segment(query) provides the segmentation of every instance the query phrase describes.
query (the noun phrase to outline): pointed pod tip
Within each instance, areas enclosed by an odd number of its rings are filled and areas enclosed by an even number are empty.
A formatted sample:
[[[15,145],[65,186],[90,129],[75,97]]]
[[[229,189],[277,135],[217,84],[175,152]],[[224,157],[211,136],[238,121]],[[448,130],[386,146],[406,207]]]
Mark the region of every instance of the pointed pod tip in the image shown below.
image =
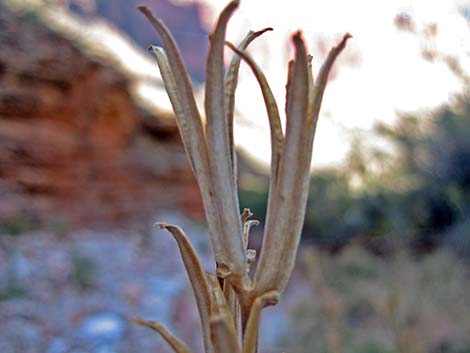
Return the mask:
[[[352,35],[348,32],[345,34],[344,34],[341,40],[336,47],[341,50],[346,46],[348,39],[352,38]]]
[[[296,62],[300,57],[304,57],[306,62],[307,61],[308,61],[306,45],[303,36],[302,32],[299,30],[292,36],[292,40],[294,45],[296,49]]]
[[[347,41],[347,40],[351,38],[353,38],[352,33],[351,35],[348,31],[343,37],[342,42],[344,42],[345,45]]]
[[[267,27],[262,29],[261,30],[255,31],[250,30],[248,34],[250,36],[254,36],[253,39],[260,36],[269,31],[273,31],[273,28],[271,27]]]
[[[353,37],[348,31],[347,33],[343,35],[343,37],[341,41],[342,44],[344,42],[345,44],[347,40]]]
[[[133,317],[128,320],[129,322],[134,324],[138,324],[140,325],[144,320],[139,317]]]
[[[305,41],[303,37],[302,31],[298,30],[297,33],[296,31],[292,37],[292,39],[293,43],[296,48],[297,52],[300,48],[300,51],[304,53],[305,57],[307,56],[306,51],[306,46]]]
[[[254,32],[252,31],[250,31],[256,34],[258,35],[256,36],[259,36],[265,33],[266,32],[275,30],[271,27],[267,27],[260,30]]]
[[[297,30],[293,35],[292,38],[294,42],[294,43],[299,41],[303,41],[303,34],[301,30]]]
[[[153,224],[153,228],[154,227],[162,229],[166,229],[169,225],[165,223],[161,222],[157,222]]]
[[[131,317],[128,321],[133,324],[136,324],[140,322],[141,321],[143,320],[140,317],[136,316],[133,317]]]
[[[153,321],[148,321],[143,319],[139,317],[132,317],[129,321],[130,323],[138,325],[145,326],[152,328],[157,328],[161,326],[161,324],[157,322]]]
[[[155,45],[150,45],[149,47],[148,45],[148,49],[147,47],[148,52],[152,52],[156,54],[158,53],[156,52],[161,53],[165,53],[165,51],[161,46]]]
[[[237,9],[240,3],[240,0],[232,0],[225,6],[221,13],[219,17],[219,21],[224,14],[228,14],[230,15],[233,11]]]
[[[150,9],[145,5],[139,5],[135,8],[138,10],[142,12],[143,13],[150,13]]]

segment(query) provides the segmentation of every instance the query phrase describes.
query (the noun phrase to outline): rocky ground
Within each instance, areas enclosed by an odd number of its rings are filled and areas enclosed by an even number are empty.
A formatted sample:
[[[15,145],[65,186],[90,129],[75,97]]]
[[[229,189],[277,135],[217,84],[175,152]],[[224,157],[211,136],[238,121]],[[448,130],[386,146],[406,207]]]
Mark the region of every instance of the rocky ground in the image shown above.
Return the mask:
[[[197,351],[202,351],[197,313],[191,291],[175,244],[171,236],[160,230],[146,231],[90,231],[84,230],[65,235],[38,232],[14,236],[0,235],[0,353],[106,353],[169,352],[163,340],[148,329],[129,324],[128,319],[135,315],[165,323]],[[286,318],[288,308],[302,292],[297,289],[286,297],[279,308],[266,310],[263,331],[265,348],[272,347],[288,325]],[[191,237],[198,252],[204,259],[204,267],[209,271],[214,272],[206,236],[203,228],[187,221],[184,217],[172,214],[161,214],[157,219],[181,225]]]
[[[14,237],[0,236],[1,248],[0,257],[0,352],[5,353],[25,352],[36,353],[57,353],[165,351],[164,347],[156,349],[162,341],[146,329],[130,326],[126,320],[135,315],[164,322],[191,341],[198,343],[198,336],[193,327],[197,327],[198,323],[190,293],[186,285],[186,277],[172,239],[161,231],[144,234],[137,231],[103,232],[83,230],[66,236],[49,233],[32,233]],[[202,238],[201,230],[191,226],[192,235],[195,239]]]
[[[163,322],[197,352],[202,352],[198,317],[192,293],[175,243],[170,235],[163,231],[152,229],[150,223],[125,230],[85,230],[69,232],[32,232],[14,236],[0,233],[0,353],[99,353],[170,352],[161,338],[152,331],[128,323],[129,318],[136,316]],[[304,262],[309,248],[302,247],[297,266],[279,305],[263,311],[260,348],[263,353],[287,353],[320,352],[339,346],[344,353],[383,352],[425,352],[468,353],[470,322],[468,292],[470,288],[469,266],[445,249],[418,260],[405,254],[387,259],[377,257],[358,247],[352,246],[335,256],[315,252],[316,263]],[[207,235],[204,228],[179,214],[161,212],[153,219],[180,225],[190,237],[208,272],[214,272]]]

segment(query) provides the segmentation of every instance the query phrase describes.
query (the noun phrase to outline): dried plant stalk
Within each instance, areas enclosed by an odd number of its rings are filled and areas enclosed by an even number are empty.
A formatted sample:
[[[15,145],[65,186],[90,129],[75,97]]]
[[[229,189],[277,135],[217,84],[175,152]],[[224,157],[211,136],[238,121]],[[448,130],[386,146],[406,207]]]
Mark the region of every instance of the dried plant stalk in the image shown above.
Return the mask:
[[[200,188],[217,270],[215,275],[206,275],[188,238],[179,227],[163,224],[158,224],[173,235],[177,243],[195,295],[201,320],[205,353],[256,353],[260,315],[264,307],[276,304],[287,283],[293,268],[303,224],[307,199],[313,142],[322,99],[330,70],[339,53],[343,50],[350,35],[346,34],[338,45],[331,50],[315,81],[312,72],[312,57],[308,55],[305,43],[300,32],[295,33],[292,38],[296,56],[289,64],[286,100],[286,128],[283,134],[278,106],[265,76],[255,61],[245,50],[252,41],[271,28],[249,33],[237,47],[225,41],[225,34],[229,20],[239,5],[239,0],[232,0],[222,11],[210,39],[210,45],[206,69],[205,105],[206,121],[204,125],[196,105],[192,86],[178,48],[171,34],[161,20],[153,16],[148,8],[140,5],[139,10],[146,16],[161,38],[164,48],[150,47],[156,56],[159,68],[174,110],[180,132],[193,170]],[[259,222],[248,220],[252,213],[246,208],[240,218],[236,171],[236,158],[233,136],[235,93],[241,59],[248,64],[259,84],[266,107],[271,133],[271,173],[266,223],[261,253],[256,273],[250,277],[249,269],[256,257],[256,252],[248,248],[249,228]],[[160,325],[136,318],[137,323],[153,328],[163,336],[176,352],[189,352],[188,348]],[[224,73],[223,58],[225,44],[235,52],[226,74]],[[239,332],[240,320],[242,325],[242,336]]]
[[[243,346],[243,353],[256,353],[257,345],[258,329],[261,311],[265,306],[271,303],[278,301],[279,297],[279,292],[275,291],[271,291],[265,293],[257,298],[253,303],[250,312],[249,318],[247,322],[246,328],[246,332],[244,337]]]
[[[289,88],[288,103],[288,109],[286,113],[286,134],[280,162],[278,180],[274,188],[274,193],[270,192],[271,197],[263,241],[258,270],[255,277],[255,292],[259,295],[271,290],[283,291],[293,267],[297,248],[303,223],[308,192],[309,173],[305,171],[304,164],[310,165],[310,152],[311,146],[307,145],[308,130],[307,130],[308,86],[307,54],[304,43],[300,33],[296,33],[293,38],[296,50],[295,59],[291,73],[291,84]]]
[[[237,171],[237,163],[234,145],[233,132],[234,111],[235,101],[235,93],[238,81],[238,75],[241,59],[238,55],[234,55],[225,76],[225,99],[226,119],[228,127],[228,132],[230,148],[232,152],[232,156],[233,174],[235,179],[234,182],[236,185]],[[255,31],[250,31],[238,46],[238,50],[245,50],[253,40],[260,36],[264,33],[273,29],[269,27],[262,30],[254,32]]]
[[[249,54],[244,52],[240,49],[235,48],[235,46],[229,42],[225,43],[238,55],[242,57],[249,65],[259,83],[265,103],[270,126],[271,136],[271,183],[270,190],[276,182],[278,173],[279,161],[281,157],[284,140],[278,106],[271,89],[263,72],[251,57]]]
[[[231,245],[224,247],[226,259],[218,264],[219,276],[224,277],[231,275],[241,278],[245,277],[246,268],[244,258],[243,244],[241,239],[242,227],[239,215],[239,205],[234,176],[234,171],[232,162],[233,154],[231,150],[228,128],[228,123],[225,106],[223,55],[226,27],[231,16],[238,6],[240,1],[231,1],[224,9],[220,15],[215,30],[210,36],[210,46],[207,58],[205,96],[205,107],[207,120],[206,129],[206,138],[209,154],[209,160],[210,170],[213,176],[212,181],[215,195],[224,195],[224,197],[216,197],[215,201],[221,218],[222,229],[220,235],[223,243]]]
[[[173,335],[166,327],[159,323],[154,321],[147,321],[137,317],[136,317],[132,319],[131,318],[131,322],[139,325],[145,326],[155,331],[162,336],[165,340],[176,353],[193,353],[187,346],[187,345]]]
[[[212,349],[210,341],[210,312],[212,303],[208,284],[206,277],[196,253],[185,233],[180,228],[176,226],[160,223],[155,224],[162,229],[168,230],[174,237],[178,245],[193,291],[198,309],[201,322],[203,340],[206,352],[212,352]]]

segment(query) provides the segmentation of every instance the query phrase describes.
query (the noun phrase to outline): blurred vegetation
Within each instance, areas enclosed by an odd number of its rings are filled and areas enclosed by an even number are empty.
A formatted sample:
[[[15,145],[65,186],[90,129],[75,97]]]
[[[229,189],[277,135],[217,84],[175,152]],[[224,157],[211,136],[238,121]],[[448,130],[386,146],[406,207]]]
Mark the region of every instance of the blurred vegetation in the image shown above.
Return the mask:
[[[460,261],[446,249],[442,248],[427,256],[416,259],[404,251],[398,252],[388,258],[374,256],[361,247],[349,246],[338,255],[332,255],[309,248],[304,248],[302,254],[303,271],[310,280],[307,285],[312,294],[296,304],[291,316],[293,321],[290,330],[281,341],[285,351],[294,353],[313,352],[338,353],[362,353],[366,352],[397,353],[464,353],[470,351],[470,298],[467,294],[470,289],[468,278],[468,270],[464,262]]]
[[[401,115],[394,126],[376,125],[375,133],[387,144],[381,147],[364,146],[359,138],[353,145],[346,163],[340,168],[318,171],[312,177],[303,238],[334,250],[354,240],[379,253],[388,253],[399,243],[405,242],[418,252],[426,252],[446,243],[461,253],[470,255],[470,89],[446,105],[432,111]],[[242,182],[240,198],[243,206],[250,207],[258,218],[265,214],[265,205],[268,187],[245,190]]]
[[[73,268],[71,276],[72,281],[76,285],[78,289],[84,291],[92,289],[95,287],[97,278],[97,269],[96,265],[92,259],[79,253],[78,251],[72,250],[71,253],[72,266]]]
[[[13,236],[20,235],[37,228],[37,222],[32,215],[25,212],[21,212],[16,214],[15,214],[10,217],[6,217],[0,218],[0,235],[8,235]]]
[[[70,224],[66,218],[56,215],[47,220],[47,223],[31,212],[19,210],[19,212],[9,215],[0,218],[0,236],[17,236],[26,234],[32,231],[35,231],[39,229],[47,230],[59,235],[66,235],[70,228]]]

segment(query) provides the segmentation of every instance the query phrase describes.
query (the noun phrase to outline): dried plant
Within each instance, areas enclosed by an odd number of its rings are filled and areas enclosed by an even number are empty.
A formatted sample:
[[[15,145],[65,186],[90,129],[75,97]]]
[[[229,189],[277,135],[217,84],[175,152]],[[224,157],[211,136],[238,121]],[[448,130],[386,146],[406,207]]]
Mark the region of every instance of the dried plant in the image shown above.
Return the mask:
[[[315,81],[311,69],[311,57],[308,53],[300,31],[292,36],[296,58],[289,63],[286,106],[286,130],[283,134],[278,107],[263,72],[245,50],[252,41],[271,28],[249,33],[238,47],[225,42],[226,26],[240,2],[233,0],[224,8],[211,35],[206,71],[205,102],[206,121],[202,120],[197,107],[191,83],[179,50],[170,32],[161,20],[153,16],[146,6],[139,7],[158,33],[164,48],[152,46],[166,89],[172,104],[184,145],[201,193],[217,270],[215,275],[207,275],[203,270],[197,256],[186,235],[178,226],[158,224],[173,235],[179,247],[194,293],[200,316],[205,353],[249,353],[257,351],[258,327],[261,309],[276,304],[286,285],[293,268],[302,228],[308,192],[312,147],[321,103],[329,72],[336,58],[344,48],[350,35],[346,34],[338,45],[332,48]],[[260,259],[254,276],[250,275],[250,267],[255,259],[255,251],[247,248],[250,228],[256,221],[248,220],[252,213],[246,208],[240,217],[237,189],[236,160],[233,137],[234,105],[239,66],[242,59],[249,65],[260,85],[269,118],[272,144],[271,169],[267,217]],[[160,324],[135,318],[134,322],[150,327],[159,333],[177,353],[190,352],[189,348]],[[235,52],[232,61],[224,75],[223,56],[225,44]]]

